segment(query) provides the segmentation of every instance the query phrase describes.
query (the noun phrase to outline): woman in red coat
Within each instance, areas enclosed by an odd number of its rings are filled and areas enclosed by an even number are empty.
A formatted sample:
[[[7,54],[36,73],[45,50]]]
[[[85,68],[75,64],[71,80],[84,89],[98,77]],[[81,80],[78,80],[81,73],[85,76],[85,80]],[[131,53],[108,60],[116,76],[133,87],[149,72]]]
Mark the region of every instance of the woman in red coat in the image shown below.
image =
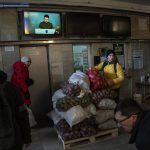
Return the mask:
[[[30,94],[28,88],[29,85],[33,84],[33,80],[29,78],[29,73],[28,68],[31,64],[31,58],[28,56],[23,56],[21,59],[21,61],[18,61],[13,64],[13,69],[14,71],[12,76],[11,81],[14,85],[20,88],[22,97],[24,101],[24,104],[28,106],[31,105],[30,96]]]

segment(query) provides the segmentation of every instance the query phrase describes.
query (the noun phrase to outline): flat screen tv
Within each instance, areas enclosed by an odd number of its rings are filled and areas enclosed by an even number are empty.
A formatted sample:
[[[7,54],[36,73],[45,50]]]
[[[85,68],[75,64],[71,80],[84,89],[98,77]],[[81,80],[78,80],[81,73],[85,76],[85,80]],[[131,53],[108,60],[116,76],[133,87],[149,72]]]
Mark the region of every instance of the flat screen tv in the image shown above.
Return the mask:
[[[102,20],[102,34],[103,36],[112,37],[127,37],[131,36],[131,24],[130,17],[124,16],[115,16],[107,15],[103,15]]]
[[[23,14],[23,26],[24,34],[27,35],[60,35],[62,30],[61,29],[61,14],[57,12],[47,12],[31,11],[24,11]]]
[[[99,14],[94,13],[90,13],[74,12],[69,12],[67,13],[66,14],[66,35],[72,36],[76,35],[74,36],[91,36],[100,35],[100,18]]]

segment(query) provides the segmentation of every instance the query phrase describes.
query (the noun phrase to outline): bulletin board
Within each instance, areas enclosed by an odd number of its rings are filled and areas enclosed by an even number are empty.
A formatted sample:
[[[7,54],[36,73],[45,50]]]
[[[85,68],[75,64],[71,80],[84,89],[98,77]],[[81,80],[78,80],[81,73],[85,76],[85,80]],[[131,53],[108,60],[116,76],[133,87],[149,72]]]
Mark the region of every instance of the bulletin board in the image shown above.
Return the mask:
[[[125,62],[124,49],[124,44],[120,43],[122,44],[113,44],[113,48],[115,52],[117,57],[120,64],[122,65],[123,69],[125,69]]]

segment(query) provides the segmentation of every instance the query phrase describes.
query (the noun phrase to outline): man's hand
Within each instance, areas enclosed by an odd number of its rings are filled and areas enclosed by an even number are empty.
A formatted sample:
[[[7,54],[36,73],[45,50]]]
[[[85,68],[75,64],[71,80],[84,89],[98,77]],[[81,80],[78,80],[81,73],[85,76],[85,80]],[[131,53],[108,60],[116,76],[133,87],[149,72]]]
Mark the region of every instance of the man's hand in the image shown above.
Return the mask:
[[[111,87],[114,83],[112,79],[108,79],[106,80],[108,85]]]

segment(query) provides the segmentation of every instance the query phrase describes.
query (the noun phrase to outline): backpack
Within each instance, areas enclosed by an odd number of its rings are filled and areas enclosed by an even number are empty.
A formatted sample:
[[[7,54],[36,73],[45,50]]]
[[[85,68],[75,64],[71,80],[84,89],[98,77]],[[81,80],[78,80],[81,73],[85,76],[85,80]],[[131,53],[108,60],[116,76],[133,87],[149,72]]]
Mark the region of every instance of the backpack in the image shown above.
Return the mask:
[[[3,85],[1,85],[0,90],[0,150],[8,149],[12,147],[13,147],[15,139],[15,132],[14,123],[11,110],[10,106],[5,96],[4,92],[3,88],[4,89],[5,84]]]
[[[107,61],[106,61],[105,60],[102,66],[101,71],[103,71],[106,65],[107,67],[108,63]],[[118,62],[115,62],[114,65],[115,74],[117,71],[116,66]]]

